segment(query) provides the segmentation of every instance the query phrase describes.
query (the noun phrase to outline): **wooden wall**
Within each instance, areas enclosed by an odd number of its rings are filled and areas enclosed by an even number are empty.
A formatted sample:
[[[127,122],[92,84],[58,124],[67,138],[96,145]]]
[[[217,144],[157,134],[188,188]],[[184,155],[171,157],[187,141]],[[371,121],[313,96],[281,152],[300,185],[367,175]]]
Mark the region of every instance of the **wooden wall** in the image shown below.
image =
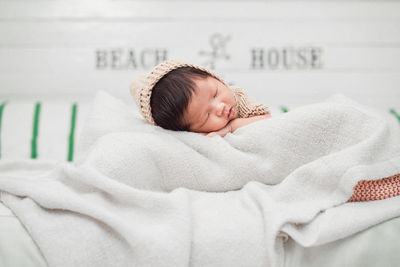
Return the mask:
[[[332,94],[342,93],[362,103],[382,109],[400,108],[400,1],[236,1],[232,0],[198,1],[173,0],[169,1],[102,0],[98,1],[83,0],[79,1],[53,0],[0,0],[0,99],[51,99],[90,100],[97,90],[105,90],[130,102],[128,90],[130,81],[133,77],[151,69],[154,65],[166,59],[179,59],[211,67],[229,82],[245,88],[252,97],[271,106],[296,106],[323,100]]]

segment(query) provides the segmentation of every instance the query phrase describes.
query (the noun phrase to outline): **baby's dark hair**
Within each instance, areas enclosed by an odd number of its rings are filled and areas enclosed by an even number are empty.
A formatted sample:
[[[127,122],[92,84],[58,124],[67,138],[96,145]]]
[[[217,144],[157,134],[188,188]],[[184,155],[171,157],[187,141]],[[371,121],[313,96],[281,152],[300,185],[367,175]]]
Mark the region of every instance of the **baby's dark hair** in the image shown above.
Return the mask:
[[[156,124],[166,129],[177,131],[188,131],[189,126],[187,122],[185,122],[183,118],[193,93],[196,88],[193,78],[206,78],[211,76],[209,73],[193,67],[182,67],[173,70],[168,73],[157,82],[153,88],[152,91],[150,103],[152,116]]]

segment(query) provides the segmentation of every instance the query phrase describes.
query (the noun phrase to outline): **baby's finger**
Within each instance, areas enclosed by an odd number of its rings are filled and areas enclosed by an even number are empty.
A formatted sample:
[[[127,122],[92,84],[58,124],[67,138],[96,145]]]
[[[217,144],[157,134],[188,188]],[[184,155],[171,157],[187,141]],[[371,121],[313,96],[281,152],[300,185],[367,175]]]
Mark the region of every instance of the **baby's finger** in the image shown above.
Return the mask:
[[[212,137],[217,135],[217,133],[215,132],[211,132],[206,135],[208,137]]]

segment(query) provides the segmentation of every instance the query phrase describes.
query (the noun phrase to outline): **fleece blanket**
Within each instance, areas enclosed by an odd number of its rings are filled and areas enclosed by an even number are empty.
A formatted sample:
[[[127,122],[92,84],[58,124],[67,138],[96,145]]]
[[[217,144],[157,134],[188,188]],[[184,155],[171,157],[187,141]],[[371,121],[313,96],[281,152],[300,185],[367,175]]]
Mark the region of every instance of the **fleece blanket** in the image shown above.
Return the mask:
[[[79,159],[75,165],[61,163],[56,165],[30,162],[10,162],[0,164],[0,198],[18,217],[39,247],[49,266],[282,266],[284,258],[283,242],[289,237],[304,246],[313,246],[334,241],[400,215],[400,197],[365,203],[347,203],[357,182],[364,179],[378,179],[400,173],[400,139],[399,126],[386,120],[374,111],[341,96],[333,97],[327,101],[299,108],[284,114],[243,127],[223,138],[219,137],[208,138],[200,134],[185,132],[173,132],[149,125],[131,108],[107,94],[101,92],[96,98],[91,115],[87,120],[79,147]]]

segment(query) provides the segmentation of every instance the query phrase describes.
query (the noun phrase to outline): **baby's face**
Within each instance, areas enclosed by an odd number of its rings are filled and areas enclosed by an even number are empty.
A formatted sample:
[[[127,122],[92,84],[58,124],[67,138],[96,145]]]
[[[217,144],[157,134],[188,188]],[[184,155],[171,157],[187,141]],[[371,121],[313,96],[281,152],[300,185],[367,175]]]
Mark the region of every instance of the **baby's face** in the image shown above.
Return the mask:
[[[184,120],[189,123],[189,130],[195,132],[200,132],[207,133],[219,130],[226,126],[231,120],[237,118],[236,102],[232,91],[223,83],[217,79],[212,77],[208,77],[206,78],[195,78],[194,81],[196,88],[193,93],[184,116]]]

